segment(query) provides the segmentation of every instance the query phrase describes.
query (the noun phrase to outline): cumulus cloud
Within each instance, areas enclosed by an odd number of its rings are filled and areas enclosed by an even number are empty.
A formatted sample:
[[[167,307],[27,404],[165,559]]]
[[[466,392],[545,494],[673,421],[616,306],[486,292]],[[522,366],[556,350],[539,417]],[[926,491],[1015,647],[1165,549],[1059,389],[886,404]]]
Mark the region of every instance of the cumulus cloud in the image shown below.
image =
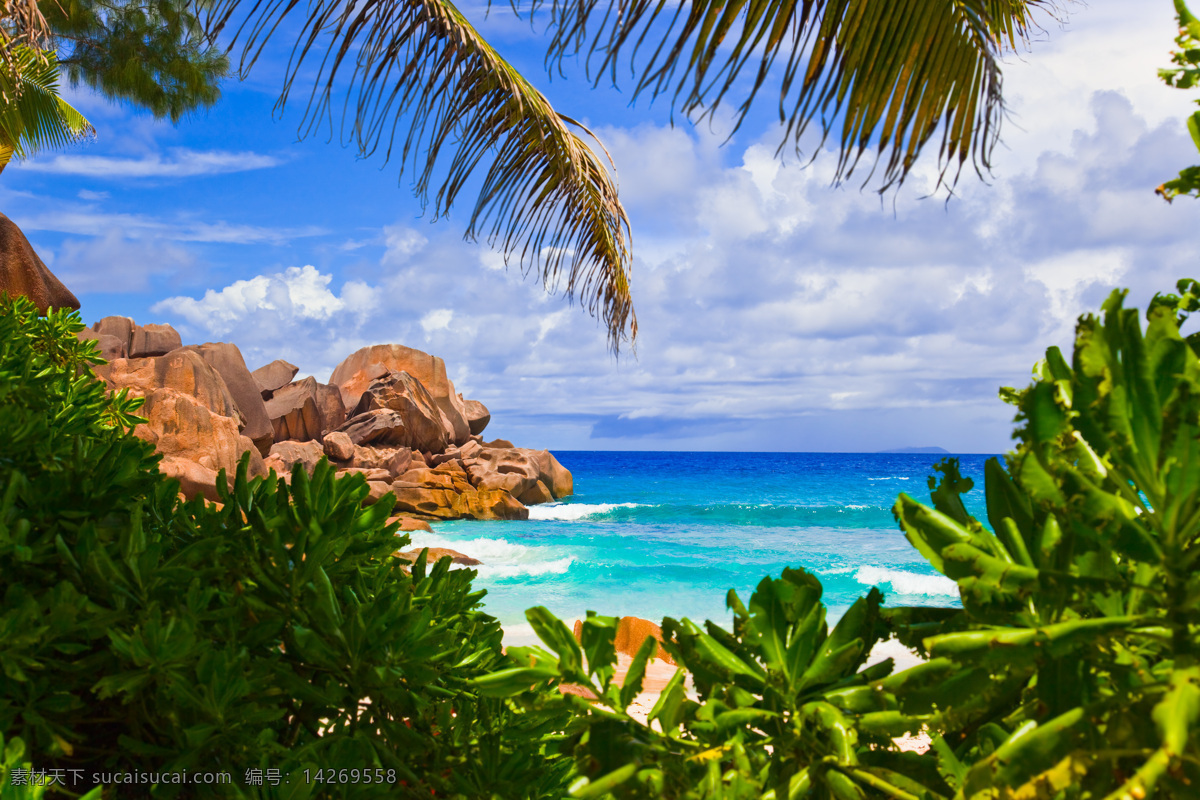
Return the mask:
[[[79,176],[101,179],[155,178],[180,178],[258,170],[277,166],[281,161],[276,157],[250,152],[203,151],[175,148],[165,158],[156,152],[137,158],[127,158],[91,155],[62,154],[46,158],[32,158],[22,164],[22,169],[34,172]]]
[[[340,348],[357,341],[357,332],[376,310],[377,296],[370,286],[358,281],[346,282],[337,295],[330,288],[332,277],[307,264],[303,267],[290,267],[282,272],[237,281],[219,290],[208,290],[200,299],[182,296],[168,298],[151,307],[153,311],[182,321],[181,327],[195,338],[205,337],[231,339],[238,343],[249,363],[261,364],[281,357],[305,365],[310,372],[326,378],[335,362],[321,361],[327,350]]]

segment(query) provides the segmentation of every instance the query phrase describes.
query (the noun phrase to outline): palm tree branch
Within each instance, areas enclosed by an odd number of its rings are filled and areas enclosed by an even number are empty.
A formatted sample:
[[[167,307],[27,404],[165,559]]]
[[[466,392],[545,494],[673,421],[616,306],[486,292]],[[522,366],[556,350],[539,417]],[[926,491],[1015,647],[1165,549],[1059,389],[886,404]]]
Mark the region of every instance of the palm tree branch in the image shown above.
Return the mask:
[[[22,46],[13,49],[11,54],[16,76],[0,74],[0,84],[15,100],[0,105],[0,144],[12,148],[14,157],[25,158],[40,150],[66,146],[95,133],[94,128],[80,113],[58,95],[58,67],[52,52],[39,52],[27,47]]]
[[[401,171],[414,170],[414,192],[436,218],[445,214],[474,180],[481,185],[466,230],[468,239],[483,235],[508,258],[515,256],[525,272],[536,271],[549,291],[561,288],[604,322],[613,351],[637,333],[629,288],[630,235],[628,218],[619,202],[609,155],[586,128],[554,111],[546,99],[490,46],[448,0],[309,0],[287,69],[278,108],[283,109],[296,80],[313,80],[300,129],[302,137],[333,123],[339,93],[342,139],[354,142],[363,158],[382,149],[385,160],[396,156]],[[240,72],[249,71],[285,18],[300,5],[299,0],[216,0],[208,25],[211,36],[226,28],[234,32],[231,48],[241,47]]]
[[[835,181],[850,179],[867,153],[876,152],[870,175],[882,168],[881,192],[902,183],[921,152],[938,134],[939,184],[953,185],[969,159],[981,175],[989,169],[1003,113],[999,56],[1003,48],[1014,48],[1028,41],[1034,9],[1054,11],[1057,0],[696,0],[670,8],[665,0],[529,0],[530,14],[548,6],[551,42],[547,56],[547,68],[561,70],[564,59],[584,52],[589,76],[598,83],[607,72],[616,85],[618,64],[628,58],[634,96],[672,94],[672,107],[697,121],[715,113],[734,89],[744,96],[734,115],[734,132],[741,125],[773,73],[779,77],[779,116],[785,130],[781,150],[790,143],[799,154],[803,135],[815,121],[822,133],[814,154],[834,137],[838,154]]]

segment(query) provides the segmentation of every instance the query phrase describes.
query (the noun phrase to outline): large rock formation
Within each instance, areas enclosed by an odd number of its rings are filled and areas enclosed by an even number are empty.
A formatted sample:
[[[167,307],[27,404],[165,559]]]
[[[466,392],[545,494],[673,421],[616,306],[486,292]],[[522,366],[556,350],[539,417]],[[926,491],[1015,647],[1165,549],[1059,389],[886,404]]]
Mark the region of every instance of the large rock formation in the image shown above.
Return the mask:
[[[453,444],[463,444],[472,434],[465,410],[447,374],[443,359],[401,345],[385,344],[363,348],[351,355],[335,368],[329,381],[340,387],[345,405],[349,409],[354,408],[373,382],[389,372],[406,372],[424,386],[443,415],[444,425]]]
[[[518,448],[503,439],[484,443],[480,434],[491,416],[484,405],[457,394],[441,359],[396,344],[361,349],[336,368],[328,385],[308,376],[295,381],[296,367],[280,359],[250,372],[238,348],[226,342],[175,347],[165,354],[129,357],[178,343],[178,334],[167,326],[140,326],[126,317],[107,317],[79,336],[94,339],[110,361],[94,370],[113,390],[126,389],[147,399],[142,414],[150,420],[135,431],[163,453],[162,471],[179,479],[185,494],[215,498],[219,470],[232,474],[244,453],[250,452],[252,475],[273,470],[288,481],[297,465],[309,474],[322,459],[328,459],[340,473],[359,475],[368,484],[368,504],[394,493],[397,513],[410,520],[482,519],[503,520],[528,518],[528,505],[559,499],[572,493],[571,475],[549,452]]]
[[[80,305],[78,299],[53,275],[33,249],[24,234],[8,217],[0,212],[0,293],[28,297],[43,315],[51,308],[63,308],[78,309]]]

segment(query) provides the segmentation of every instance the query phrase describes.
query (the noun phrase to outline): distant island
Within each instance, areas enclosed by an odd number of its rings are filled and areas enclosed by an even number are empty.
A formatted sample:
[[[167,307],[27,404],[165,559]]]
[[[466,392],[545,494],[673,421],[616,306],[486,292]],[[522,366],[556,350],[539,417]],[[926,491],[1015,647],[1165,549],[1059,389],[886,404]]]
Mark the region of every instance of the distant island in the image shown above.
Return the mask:
[[[878,452],[884,454],[950,454],[950,451],[940,447],[932,446],[924,447],[910,447],[884,450]]]

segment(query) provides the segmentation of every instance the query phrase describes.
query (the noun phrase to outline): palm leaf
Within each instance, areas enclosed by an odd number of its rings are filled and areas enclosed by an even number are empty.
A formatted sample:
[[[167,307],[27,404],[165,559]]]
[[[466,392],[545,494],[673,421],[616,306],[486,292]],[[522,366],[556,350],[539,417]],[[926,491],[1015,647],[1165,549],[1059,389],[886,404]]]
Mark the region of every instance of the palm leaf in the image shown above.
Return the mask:
[[[872,169],[883,164],[882,191],[902,183],[922,150],[939,131],[939,185],[952,186],[970,158],[981,173],[989,168],[1003,110],[998,52],[1002,46],[1014,47],[1026,40],[1034,7],[1054,8],[1054,0],[698,0],[669,7],[665,0],[553,0],[550,4],[552,40],[546,64],[553,69],[569,56],[586,52],[589,76],[598,82],[607,71],[615,85],[621,54],[627,53],[635,82],[634,95],[671,93],[673,106],[694,119],[710,115],[733,93],[741,93],[734,130],[741,124],[768,78],[776,75],[780,84],[778,114],[786,130],[781,150],[791,141],[799,154],[801,138],[813,121],[819,119],[822,135],[817,153],[837,129],[838,162],[835,181],[849,180],[867,152],[877,151]],[[531,0],[531,13],[544,6],[546,0]]]
[[[25,158],[40,150],[65,146],[96,132],[84,116],[58,95],[58,67],[53,52],[40,52],[20,45],[11,51],[14,72],[0,72],[0,94],[11,99],[0,104],[0,146],[18,158]]]
[[[415,169],[414,190],[425,206],[432,200],[434,216],[444,215],[481,171],[483,175],[467,228],[468,239],[483,234],[509,258],[516,255],[525,271],[537,270],[548,290],[562,288],[605,322],[613,350],[637,333],[629,286],[630,236],[628,219],[618,200],[607,154],[589,130],[553,110],[547,100],[489,46],[448,0],[309,0],[287,70],[279,108],[285,103],[297,78],[316,74],[300,132],[305,136],[333,119],[334,94],[344,94],[340,118],[344,137],[348,130],[364,158],[382,148],[386,158],[399,154],[400,170]],[[242,10],[240,0],[217,0],[210,9],[209,29],[213,37],[226,27],[235,31],[231,48],[242,43],[240,71],[245,74],[284,19],[300,5],[299,0],[261,0]]]

